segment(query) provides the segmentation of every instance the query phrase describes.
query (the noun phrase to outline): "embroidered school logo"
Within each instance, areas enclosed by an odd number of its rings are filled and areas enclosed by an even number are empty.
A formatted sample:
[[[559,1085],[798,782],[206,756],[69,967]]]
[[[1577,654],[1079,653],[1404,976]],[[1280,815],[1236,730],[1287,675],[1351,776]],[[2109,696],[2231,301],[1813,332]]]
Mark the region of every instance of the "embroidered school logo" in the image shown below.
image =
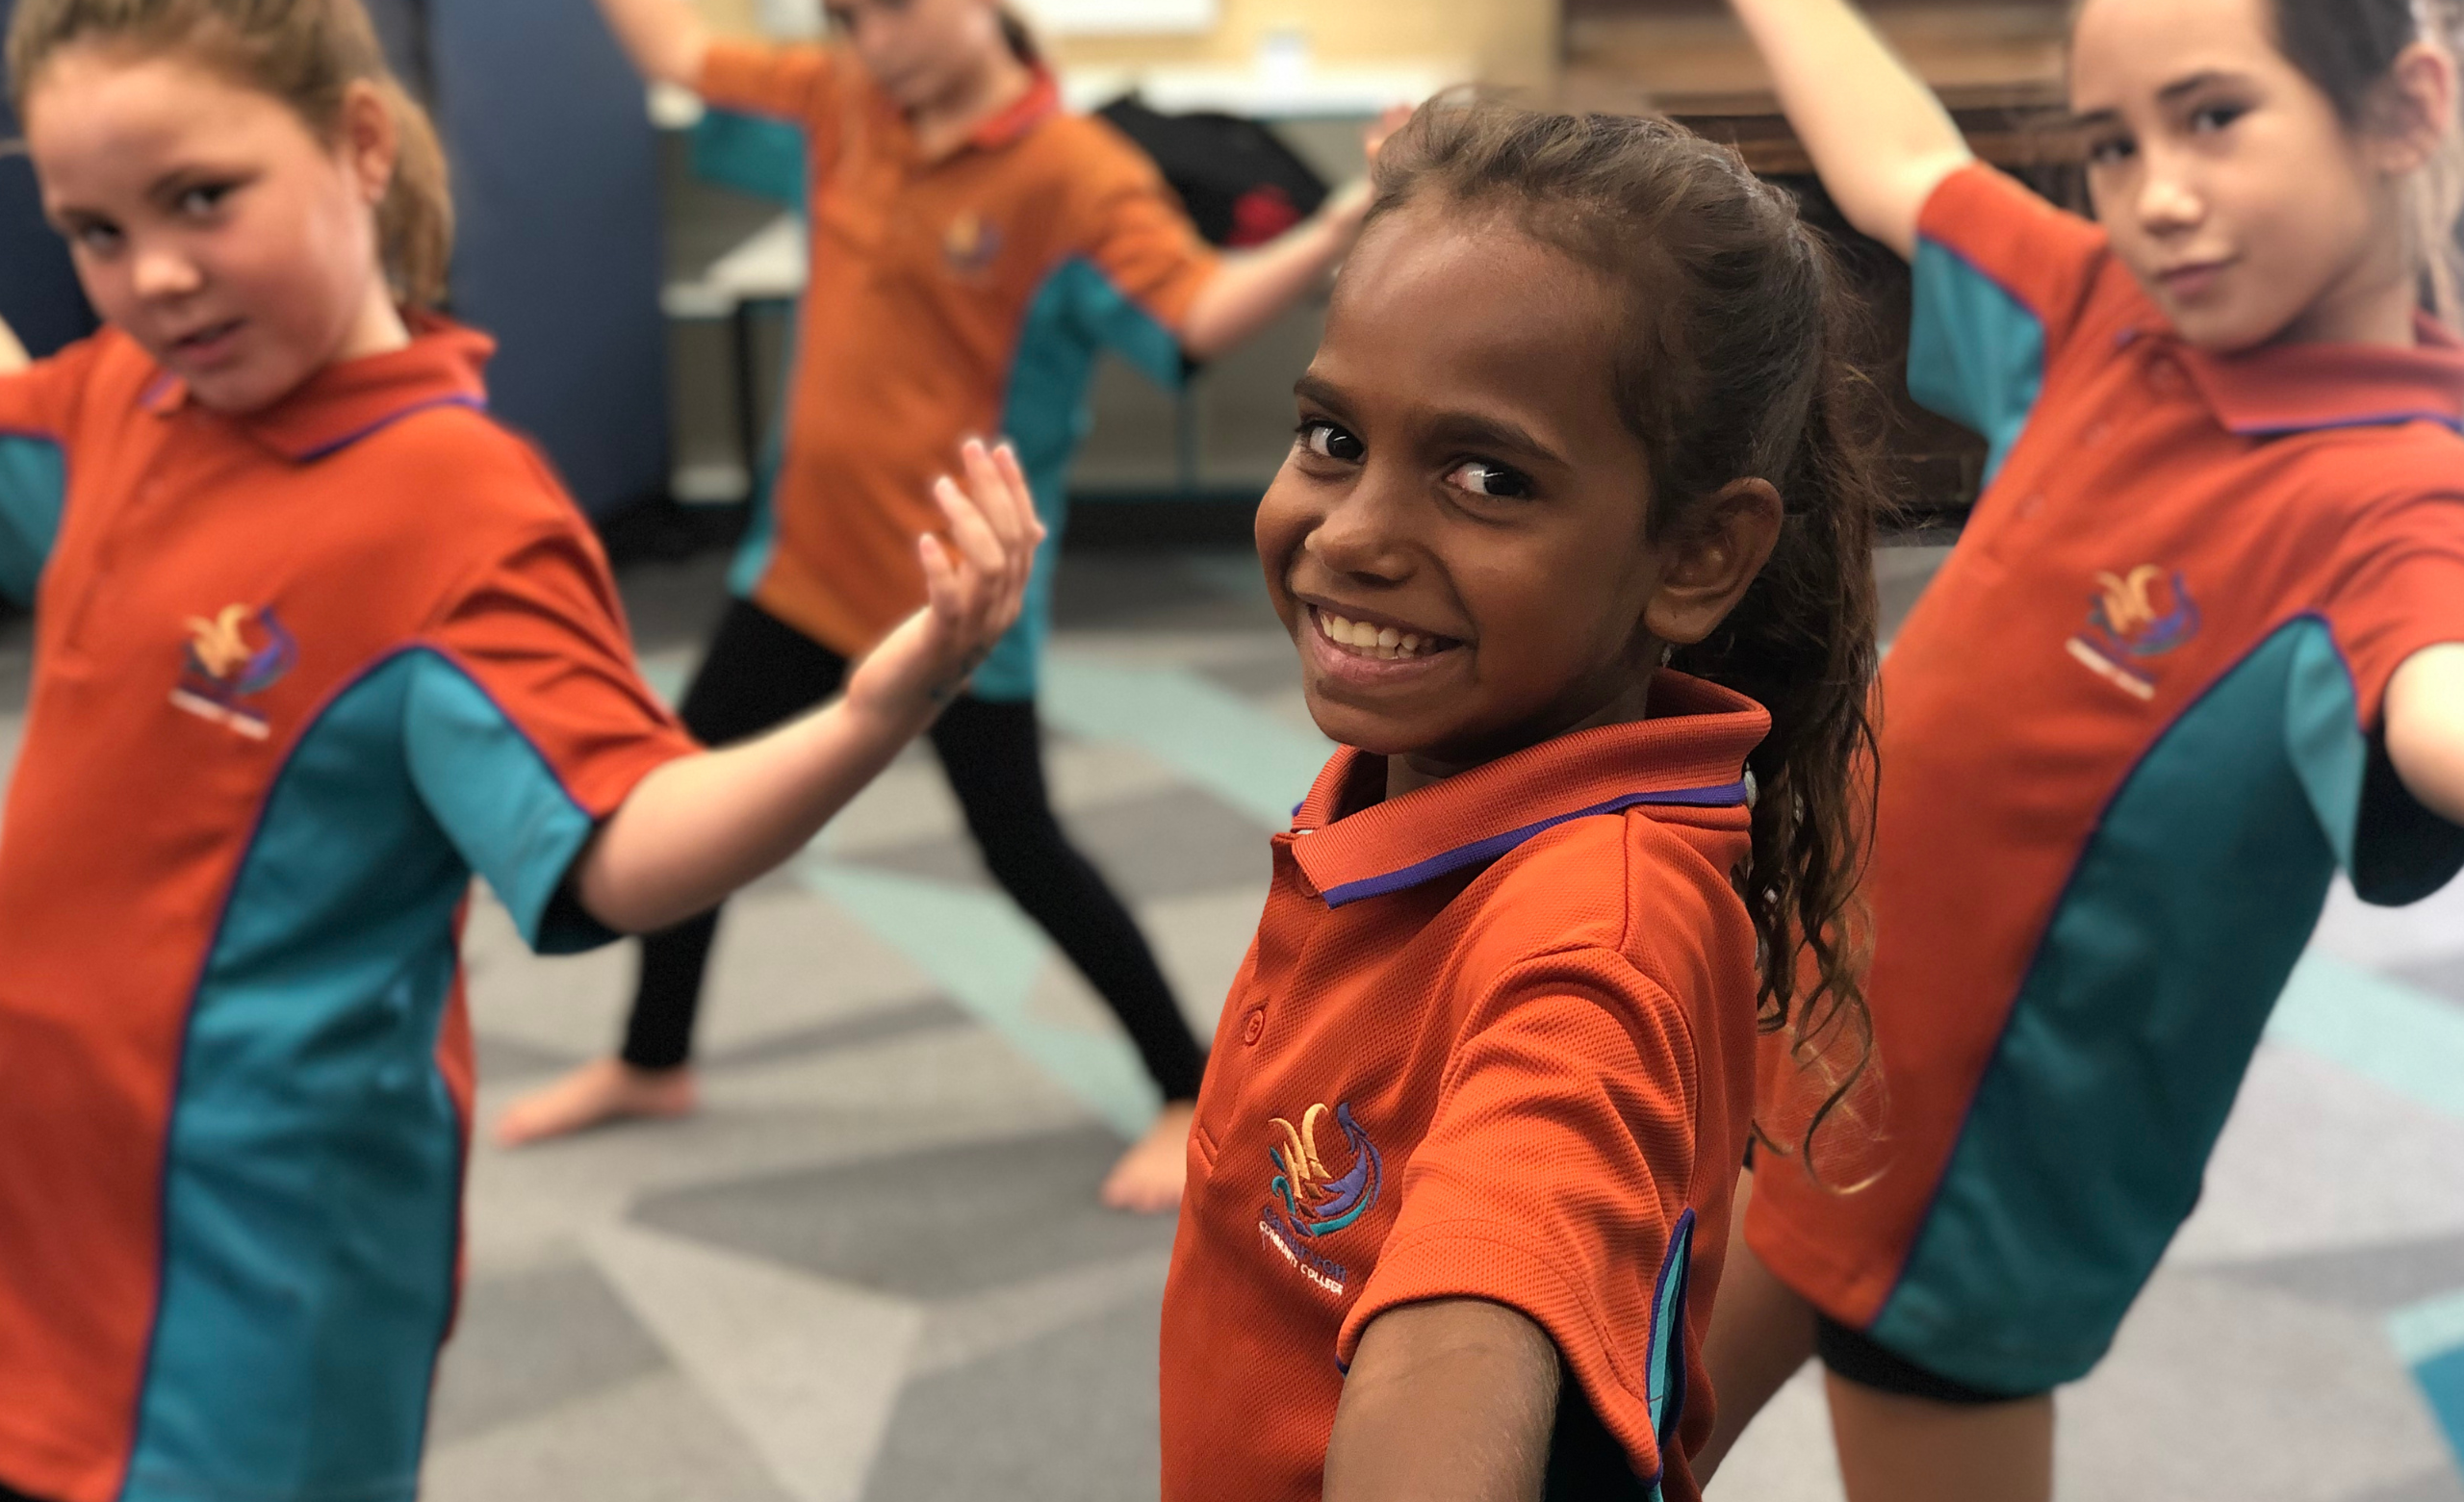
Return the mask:
[[[1351,1227],[1375,1205],[1382,1186],[1382,1160],[1377,1149],[1345,1104],[1332,1109],[1322,1104],[1310,1107],[1298,1127],[1280,1117],[1271,1122],[1283,1139],[1268,1153],[1277,1171],[1270,1184],[1278,1202],[1262,1209],[1259,1225],[1262,1239],[1305,1278],[1326,1292],[1342,1295],[1348,1286],[1348,1270],[1314,1248],[1319,1239]],[[1342,1133],[1349,1162],[1340,1174],[1330,1169],[1320,1148],[1319,1130],[1330,1115]]]
[[[2104,572],[2095,575],[2099,593],[2092,598],[2087,625],[2066,644],[2072,657],[2140,700],[2153,700],[2157,682],[2145,663],[2182,647],[2198,633],[2203,618],[2180,573],[2143,564],[2125,576]]]
[[[951,222],[943,235],[943,249],[946,262],[953,272],[963,277],[977,277],[988,270],[1002,249],[1003,238],[996,228],[976,214],[968,211]]]
[[[169,699],[176,707],[262,741],[270,734],[266,718],[244,702],[265,691],[284,676],[297,662],[297,642],[270,611],[234,603],[211,619],[190,618],[181,676]]]

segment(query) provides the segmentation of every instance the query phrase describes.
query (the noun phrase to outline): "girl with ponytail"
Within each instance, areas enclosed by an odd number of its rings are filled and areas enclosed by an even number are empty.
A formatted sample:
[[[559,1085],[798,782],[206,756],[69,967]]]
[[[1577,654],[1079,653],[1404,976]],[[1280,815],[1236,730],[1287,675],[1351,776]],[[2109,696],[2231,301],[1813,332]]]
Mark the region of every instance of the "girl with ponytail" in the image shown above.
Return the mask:
[[[1040,531],[1013,456],[968,450],[966,488],[938,487],[946,534],[911,542],[929,599],[861,666],[839,703],[725,751],[701,753],[637,677],[606,568],[585,522],[531,450],[484,416],[486,340],[437,316],[452,242],[444,164],[424,116],[386,71],[360,0],[18,0],[7,55],[46,211],[65,238],[104,331],[38,364],[0,334],[0,587],[36,606],[35,689],[0,829],[0,1500],[412,1499],[436,1354],[455,1304],[461,1167],[474,1076],[456,952],[472,875],[482,874],[534,946],[567,951],[676,922],[783,860],[939,712],[1016,616]]]
[[[1732,0],[1826,188],[1851,223],[1913,263],[1911,394],[1989,441],[1987,488],[1885,666],[1870,879],[1872,1044],[1888,1086],[1863,1192],[1842,1195],[1796,1163],[1763,1158],[1708,1364],[1723,1395],[1712,1462],[1782,1381],[1820,1355],[1848,1493],[1855,1502],[2041,1501],[2053,1495],[2054,1389],[2092,1370],[2199,1195],[2207,1158],[2340,868],[2365,902],[2400,904],[2434,891],[2464,865],[2464,351],[2457,336],[2458,108],[2451,0],[2083,0],[2075,7],[2068,84],[2094,216],[2066,214],[1973,158],[1951,119],[1846,0]]]
[[[1168,1499],[1697,1497],[1690,1463],[1712,1420],[1699,1351],[1721,1279],[1736,1176],[1751,1135],[1759,1033],[1815,1072],[1817,1107],[1777,1145],[1796,1157],[1824,1144],[1863,1058],[1854,902],[1876,615],[1869,553],[1879,497],[1837,271],[1786,195],[1757,181],[1733,155],[1662,122],[1443,103],[1424,109],[1382,153],[1365,236],[1338,278],[1324,342],[1301,382],[1295,448],[1261,507],[1256,535],[1271,595],[1297,646],[1310,710],[1340,750],[1275,847],[1274,878],[1256,943],[1224,1008],[1192,1138],[1190,1184],[1163,1314],[1164,1496]]]

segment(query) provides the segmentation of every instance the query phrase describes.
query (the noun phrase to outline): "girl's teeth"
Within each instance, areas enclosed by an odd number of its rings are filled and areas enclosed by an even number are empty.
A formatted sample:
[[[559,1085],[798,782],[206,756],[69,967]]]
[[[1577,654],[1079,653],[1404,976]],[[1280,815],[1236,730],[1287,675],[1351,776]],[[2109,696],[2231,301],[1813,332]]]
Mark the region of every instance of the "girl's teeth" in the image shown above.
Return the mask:
[[[1329,639],[1377,660],[1393,661],[1412,658],[1433,644],[1434,639],[1390,627],[1379,627],[1365,622],[1357,622],[1327,612],[1321,612],[1320,619],[1322,630]]]

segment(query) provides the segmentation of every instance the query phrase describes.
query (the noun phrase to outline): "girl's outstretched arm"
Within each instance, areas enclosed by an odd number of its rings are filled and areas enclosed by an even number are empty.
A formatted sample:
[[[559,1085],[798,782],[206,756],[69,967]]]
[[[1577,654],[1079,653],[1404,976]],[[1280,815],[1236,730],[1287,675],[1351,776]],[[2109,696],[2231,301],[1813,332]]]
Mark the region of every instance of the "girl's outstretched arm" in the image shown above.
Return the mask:
[[[1559,1387],[1559,1359],[1554,1345],[1539,1325],[1508,1307],[1481,1300],[1453,1299],[1403,1306],[1376,1317],[1363,1333],[1340,1400],[1323,1473],[1324,1502],[1537,1502],[1543,1495]]]
[[[2451,823],[2464,825],[2464,643],[2436,646],[2414,654],[2396,672],[2387,688],[2384,715],[2387,749],[2397,774],[2414,799]]]
[[[0,319],[0,374],[13,373],[30,367],[31,360],[23,345],[4,319]]]
[[[1256,334],[1325,277],[1344,258],[1357,240],[1372,200],[1370,186],[1364,179],[1337,191],[1314,217],[1263,247],[1230,256],[1194,299],[1180,333],[1182,346],[1193,359],[1209,360]],[[1373,165],[1385,140],[1411,116],[1411,109],[1404,107],[1388,111],[1365,135],[1366,153]]]
[[[598,0],[601,12],[626,53],[646,81],[692,88],[698,82],[709,40],[709,30],[687,0]]]
[[[1920,212],[1941,179],[1972,159],[1964,138],[1934,93],[1894,53],[1848,0],[1731,0],[1771,71],[1783,109],[1807,149],[1828,191],[1851,224],[1910,259],[1914,255]]]
[[[857,667],[843,698],[757,740],[666,764],[647,776],[603,827],[574,869],[573,892],[588,914],[613,929],[640,932],[663,928],[702,911],[794,854],[937,716],[1016,618],[1042,531],[1015,456],[1006,445],[995,453],[971,441],[965,448],[966,489],[943,479],[936,493],[950,522],[950,542],[928,536],[919,542],[931,600]]]

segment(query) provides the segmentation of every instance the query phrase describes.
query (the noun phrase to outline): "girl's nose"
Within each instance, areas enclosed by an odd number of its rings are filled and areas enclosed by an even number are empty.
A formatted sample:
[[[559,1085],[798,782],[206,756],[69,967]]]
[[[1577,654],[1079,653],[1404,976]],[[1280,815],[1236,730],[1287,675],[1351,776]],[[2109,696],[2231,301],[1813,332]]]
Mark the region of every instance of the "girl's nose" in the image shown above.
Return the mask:
[[[139,296],[151,300],[180,297],[195,292],[202,285],[203,275],[190,258],[167,249],[150,249],[140,252],[135,259],[132,270],[132,287]]]
[[[2163,164],[2151,162],[2150,168],[2142,183],[2136,207],[2142,229],[2152,235],[2170,235],[2196,228],[2204,218],[2204,198],[2182,173],[2166,169]]]
[[[1400,500],[1372,473],[1347,491],[1304,540],[1304,549],[1324,568],[1351,578],[1394,583],[1409,573],[1409,563],[1399,521]]]

